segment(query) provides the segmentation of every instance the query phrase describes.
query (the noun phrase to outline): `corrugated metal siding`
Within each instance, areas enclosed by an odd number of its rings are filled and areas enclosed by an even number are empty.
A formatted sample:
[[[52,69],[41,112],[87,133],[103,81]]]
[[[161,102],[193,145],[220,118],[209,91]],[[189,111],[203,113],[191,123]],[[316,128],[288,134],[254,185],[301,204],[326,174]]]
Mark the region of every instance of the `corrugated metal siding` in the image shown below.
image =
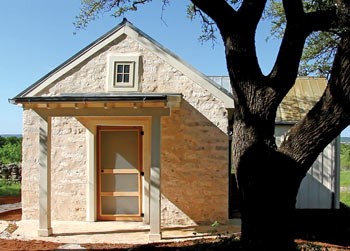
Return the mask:
[[[320,98],[327,84],[327,80],[325,78],[311,77],[298,77],[294,86],[288,93],[278,108],[276,118],[276,122],[294,122],[298,121],[306,115],[306,114]],[[228,76],[209,76],[209,78],[215,81],[219,85],[227,90],[232,93],[231,85],[230,84],[230,80]]]
[[[332,208],[334,202],[333,198],[335,190],[335,170],[334,161],[332,161],[332,155],[335,145],[334,141],[330,143],[318,157],[308,172],[306,177],[303,180],[299,189],[296,206],[298,208],[319,208],[328,209]]]
[[[335,139],[321,152],[316,161],[315,161],[302,182],[297,197],[296,207],[301,209],[310,208],[320,208],[324,209],[339,208],[339,191],[336,189],[339,175],[339,169],[335,160],[336,156],[335,156],[337,145],[337,139]],[[276,125],[275,133],[277,146],[283,141],[285,134],[292,125]]]

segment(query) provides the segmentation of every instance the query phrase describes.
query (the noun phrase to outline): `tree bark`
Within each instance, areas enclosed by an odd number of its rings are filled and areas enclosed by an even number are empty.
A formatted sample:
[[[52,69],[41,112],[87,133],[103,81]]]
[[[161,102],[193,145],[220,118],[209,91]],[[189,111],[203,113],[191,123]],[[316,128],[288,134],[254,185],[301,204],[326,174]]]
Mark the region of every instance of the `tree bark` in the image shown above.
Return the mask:
[[[236,169],[238,184],[242,200],[242,240],[249,250],[272,250],[274,246],[281,250],[293,249],[293,214],[295,207],[296,197],[302,177],[296,171],[294,161],[288,158],[284,155],[276,151],[276,147],[273,135],[273,133],[266,133],[274,129],[274,123],[268,123],[262,119],[253,123],[246,124],[247,116],[245,114],[245,120],[235,119],[233,126],[233,142],[232,146],[233,158],[233,163]],[[236,109],[235,117],[239,118],[241,116]]]
[[[217,6],[208,0],[191,0],[194,4],[213,19],[219,28],[225,47],[227,66],[231,82],[235,107],[233,120],[232,151],[233,164],[236,170],[239,189],[242,199],[242,240],[250,250],[293,250],[294,217],[296,198],[301,181],[319,154],[350,122],[350,62],[349,55],[350,45],[349,32],[344,33],[343,39],[334,62],[332,76],[322,98],[301,122],[291,129],[287,140],[277,149],[274,136],[276,110],[282,100],[295,83],[299,64],[306,38],[312,32],[320,29],[324,30],[334,26],[336,17],[335,9],[328,11],[317,11],[313,13],[304,13],[301,0],[283,0],[287,22],[284,36],[276,62],[271,72],[267,77],[263,75],[259,66],[255,49],[255,31],[262,14],[266,1],[243,0],[240,10],[233,10],[226,1],[221,1]],[[222,12],[217,8],[223,5],[226,10]],[[328,19],[323,17],[327,14],[331,14]]]
[[[242,240],[251,250],[262,249],[272,249],[277,246],[279,250],[294,250],[293,235],[296,226],[293,225],[295,221],[294,217],[296,198],[300,184],[308,170],[319,154],[350,122],[350,31],[343,34],[333,66],[332,76],[322,98],[307,115],[306,117],[289,131],[287,138],[277,150],[270,127],[274,122],[264,118],[272,117],[261,107],[266,107],[263,100],[255,99],[253,104],[247,104],[248,110],[235,109],[234,116],[232,153],[233,151],[233,163],[237,171],[238,186],[242,196]],[[258,118],[252,114],[261,114]]]

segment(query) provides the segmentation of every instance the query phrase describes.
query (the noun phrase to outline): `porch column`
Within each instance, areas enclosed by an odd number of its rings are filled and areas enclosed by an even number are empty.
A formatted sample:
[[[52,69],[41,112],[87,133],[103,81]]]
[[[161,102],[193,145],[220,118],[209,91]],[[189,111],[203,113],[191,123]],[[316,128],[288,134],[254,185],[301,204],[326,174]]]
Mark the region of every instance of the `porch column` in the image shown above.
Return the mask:
[[[149,241],[157,241],[161,240],[161,229],[160,225],[161,221],[161,193],[160,189],[161,173],[160,163],[161,151],[161,116],[152,116],[152,122],[151,154],[150,186],[150,230]]]
[[[92,132],[87,128],[86,127],[86,131],[87,153],[87,187],[86,214],[86,221],[94,222],[97,218],[96,205],[97,205],[96,200],[96,195],[97,193],[96,188],[96,184],[95,153],[95,137],[94,132]]]
[[[48,236],[52,235],[51,218],[51,117],[47,117],[46,120],[40,117],[39,136],[39,154],[38,158],[39,166],[39,225],[38,236]]]

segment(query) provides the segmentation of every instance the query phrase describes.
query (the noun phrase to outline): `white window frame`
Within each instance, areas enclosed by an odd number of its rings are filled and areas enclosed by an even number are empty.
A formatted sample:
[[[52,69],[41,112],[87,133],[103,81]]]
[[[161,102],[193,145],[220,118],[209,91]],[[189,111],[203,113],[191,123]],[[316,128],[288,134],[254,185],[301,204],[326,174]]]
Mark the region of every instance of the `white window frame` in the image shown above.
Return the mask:
[[[121,55],[109,55],[107,65],[107,82],[106,86],[107,92],[128,92],[139,91],[139,69],[140,55],[127,55],[123,54]],[[129,82],[125,83],[126,82],[117,82],[117,64],[124,65],[130,65]]]

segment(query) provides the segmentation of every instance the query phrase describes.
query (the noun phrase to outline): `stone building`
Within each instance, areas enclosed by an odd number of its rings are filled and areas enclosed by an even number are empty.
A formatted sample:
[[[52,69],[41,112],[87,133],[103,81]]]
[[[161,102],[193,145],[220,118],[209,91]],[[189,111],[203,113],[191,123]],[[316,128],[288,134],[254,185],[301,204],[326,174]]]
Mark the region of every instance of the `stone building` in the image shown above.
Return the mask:
[[[150,225],[150,240],[161,239],[161,226],[211,223],[215,221],[227,223],[229,216],[229,157],[228,120],[234,108],[231,92],[198,71],[125,20],[121,24],[69,59],[11,100],[11,102],[23,106],[23,143],[22,190],[23,220],[39,219],[39,236],[52,235],[51,220],[99,221],[104,220],[129,221],[141,221]]]

